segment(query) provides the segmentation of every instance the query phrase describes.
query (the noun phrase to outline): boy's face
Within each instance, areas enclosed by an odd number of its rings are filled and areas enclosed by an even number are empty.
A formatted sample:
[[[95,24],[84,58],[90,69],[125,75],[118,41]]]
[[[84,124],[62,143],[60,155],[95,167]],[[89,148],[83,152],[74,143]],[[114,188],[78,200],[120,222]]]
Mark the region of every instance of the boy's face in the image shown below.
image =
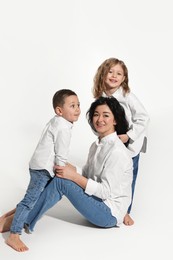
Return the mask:
[[[69,96],[65,98],[65,102],[62,107],[59,107],[55,108],[59,110],[60,111],[56,114],[58,114],[67,120],[73,123],[74,122],[78,120],[81,110],[80,112],[80,104],[77,96],[73,95],[72,95],[70,96]]]

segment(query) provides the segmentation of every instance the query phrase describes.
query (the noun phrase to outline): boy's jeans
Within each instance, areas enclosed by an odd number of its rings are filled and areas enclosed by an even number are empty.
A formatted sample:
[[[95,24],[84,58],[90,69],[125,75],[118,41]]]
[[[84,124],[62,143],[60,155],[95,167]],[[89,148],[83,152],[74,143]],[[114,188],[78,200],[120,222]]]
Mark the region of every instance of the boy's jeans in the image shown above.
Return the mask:
[[[102,227],[107,227],[105,228],[116,226],[117,222],[116,218],[112,216],[111,212],[108,206],[100,199],[94,196],[90,196],[86,194],[82,188],[75,183],[70,180],[54,177],[47,187],[45,189],[41,195],[35,206],[29,215],[26,223],[29,227],[29,230],[32,231],[36,223],[45,212],[59,201],[60,201],[63,195],[65,195],[73,205],[88,221],[97,226]]]
[[[25,195],[21,202],[17,205],[15,214],[13,220],[10,230],[11,233],[16,233],[21,234],[23,228],[29,213],[32,209],[37,201],[39,199],[40,195],[51,178],[50,174],[45,170],[35,170],[29,169],[31,178]]]

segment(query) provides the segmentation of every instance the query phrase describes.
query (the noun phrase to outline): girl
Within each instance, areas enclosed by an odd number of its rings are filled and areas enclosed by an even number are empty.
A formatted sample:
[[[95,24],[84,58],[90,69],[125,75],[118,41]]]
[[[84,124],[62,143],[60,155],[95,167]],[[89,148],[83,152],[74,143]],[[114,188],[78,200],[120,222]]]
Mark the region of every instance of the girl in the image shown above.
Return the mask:
[[[133,161],[133,171],[132,194],[132,199],[126,215],[124,219],[124,225],[133,225],[134,222],[130,215],[133,199],[136,180],[138,172],[138,167],[140,152],[146,152],[146,143],[147,145],[146,131],[149,121],[149,117],[145,109],[141,103],[137,98],[130,90],[128,83],[128,71],[126,66],[123,61],[119,60],[115,58],[111,58],[104,61],[99,67],[94,78],[94,82],[93,91],[94,98],[98,98],[101,96],[112,96],[116,98],[124,108],[129,125],[129,129],[126,133],[119,136],[123,143],[128,143],[128,148],[131,152]]]

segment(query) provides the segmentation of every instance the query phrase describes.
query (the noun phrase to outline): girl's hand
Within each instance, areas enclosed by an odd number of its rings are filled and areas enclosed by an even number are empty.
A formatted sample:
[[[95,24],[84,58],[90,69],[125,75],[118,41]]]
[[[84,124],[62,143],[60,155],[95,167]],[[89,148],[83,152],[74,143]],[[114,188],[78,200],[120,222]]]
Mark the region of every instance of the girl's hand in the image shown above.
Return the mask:
[[[127,143],[129,139],[128,135],[126,134],[121,134],[123,135],[118,135],[118,136],[123,143]]]

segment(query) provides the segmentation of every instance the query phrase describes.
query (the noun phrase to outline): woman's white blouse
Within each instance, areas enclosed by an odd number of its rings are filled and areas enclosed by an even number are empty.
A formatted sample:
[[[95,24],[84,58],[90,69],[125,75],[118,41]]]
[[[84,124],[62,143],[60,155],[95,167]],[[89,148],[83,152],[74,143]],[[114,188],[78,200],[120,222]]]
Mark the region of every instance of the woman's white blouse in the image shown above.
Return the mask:
[[[89,152],[88,159],[86,164],[83,168],[82,175],[89,179],[88,180],[85,191],[87,194],[96,196],[102,199],[105,204],[111,209],[112,215],[116,217],[119,225],[123,222],[123,220],[131,201],[131,191],[132,175],[133,165],[130,153],[117,135],[115,131],[114,133],[102,138],[100,142],[98,140],[91,145]]]

